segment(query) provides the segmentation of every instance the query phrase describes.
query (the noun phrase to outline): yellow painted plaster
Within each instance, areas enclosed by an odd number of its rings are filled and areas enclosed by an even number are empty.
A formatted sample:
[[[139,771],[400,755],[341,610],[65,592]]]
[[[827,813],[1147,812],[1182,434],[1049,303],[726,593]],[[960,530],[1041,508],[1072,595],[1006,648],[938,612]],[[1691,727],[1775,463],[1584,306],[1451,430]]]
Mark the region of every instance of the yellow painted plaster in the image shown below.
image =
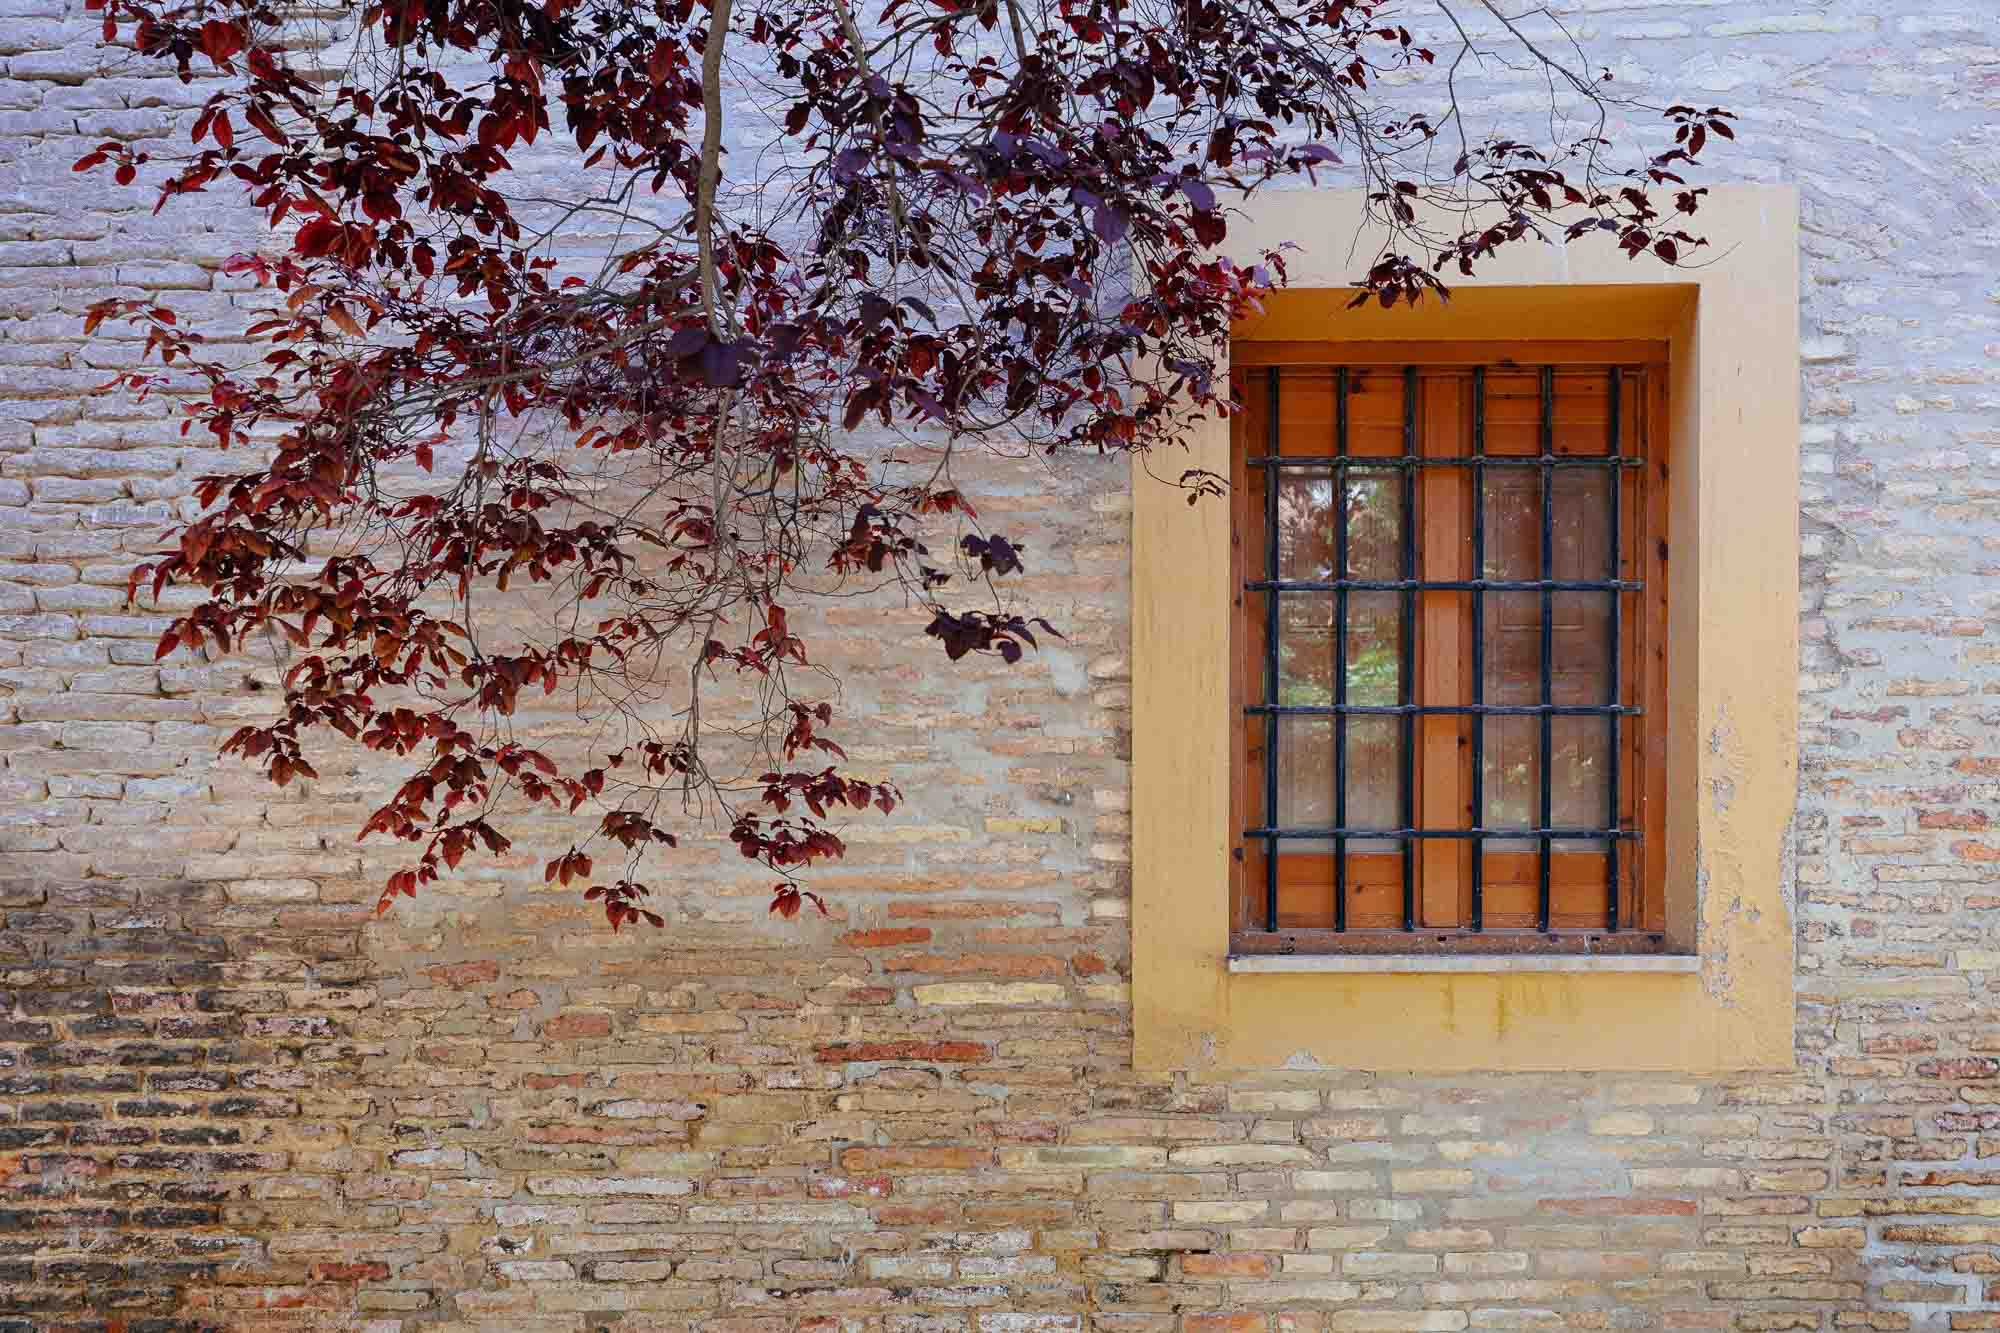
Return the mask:
[[[1448,306],[1347,311],[1345,284],[1373,251],[1356,192],[1304,192],[1256,197],[1230,236],[1235,254],[1292,241],[1289,288],[1237,330],[1237,339],[1669,339],[1672,403],[1667,898],[1671,944],[1701,956],[1699,973],[1233,974],[1227,971],[1231,707],[1227,667],[1232,628],[1228,505],[1185,501],[1134,466],[1133,1004],[1136,1066],[1146,1069],[1618,1070],[1718,1071],[1789,1066],[1793,1050],[1793,940],[1785,848],[1796,793],[1798,476],[1797,196],[1788,188],[1728,187],[1710,194],[1699,220],[1714,243],[1697,268],[1671,269],[1603,243],[1515,247],[1457,288]],[[1184,464],[1229,475],[1228,428],[1210,422]]]

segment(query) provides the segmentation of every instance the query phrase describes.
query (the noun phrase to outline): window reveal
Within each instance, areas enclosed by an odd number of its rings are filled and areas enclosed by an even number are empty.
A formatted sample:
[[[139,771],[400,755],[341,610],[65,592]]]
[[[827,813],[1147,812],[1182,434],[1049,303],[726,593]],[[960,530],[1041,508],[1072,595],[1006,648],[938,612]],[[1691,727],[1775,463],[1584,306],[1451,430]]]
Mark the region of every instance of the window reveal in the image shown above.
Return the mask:
[[[1517,349],[1470,349],[1461,365],[1340,364],[1341,348],[1324,347],[1316,364],[1294,343],[1260,367],[1239,352],[1236,485],[1241,649],[1235,668],[1243,722],[1237,806],[1243,820],[1235,921],[1238,949],[1409,948],[1413,935],[1442,948],[1656,948],[1664,912],[1647,865],[1658,865],[1658,793],[1664,743],[1646,724],[1664,689],[1664,579],[1643,579],[1649,540],[1664,554],[1657,448],[1662,366],[1655,355],[1610,364],[1516,365]]]

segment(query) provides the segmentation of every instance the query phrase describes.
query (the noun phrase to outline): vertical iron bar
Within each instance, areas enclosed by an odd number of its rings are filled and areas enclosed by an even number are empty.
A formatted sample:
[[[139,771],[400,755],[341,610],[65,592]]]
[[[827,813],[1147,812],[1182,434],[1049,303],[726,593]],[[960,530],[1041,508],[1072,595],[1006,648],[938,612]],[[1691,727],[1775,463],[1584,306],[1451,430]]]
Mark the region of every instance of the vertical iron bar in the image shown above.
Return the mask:
[[[1267,591],[1265,700],[1279,704],[1280,653],[1279,648],[1279,605],[1282,594],[1276,589]],[[1266,828],[1277,828],[1281,823],[1278,807],[1280,715],[1274,712],[1268,719],[1265,782]],[[1267,568],[1271,579],[1279,578],[1278,496],[1283,473],[1278,465],[1265,468],[1266,488],[1265,504]],[[1279,840],[1266,836],[1266,929],[1274,933],[1278,928],[1279,887],[1278,870]],[[1274,459],[1280,452],[1279,406],[1280,402],[1279,370],[1275,365],[1269,370],[1267,416],[1267,448]]]
[[[1346,763],[1348,730],[1347,705],[1347,642],[1349,630],[1349,591],[1344,585],[1336,591],[1334,705],[1334,827],[1344,829],[1347,825]],[[1345,581],[1349,576],[1348,467],[1343,461],[1335,466],[1336,542],[1336,578]],[[1346,834],[1334,838],[1334,930],[1341,933],[1347,929],[1347,893]],[[1335,410],[1336,456],[1344,460],[1348,453],[1349,371],[1345,366],[1337,370]]]
[[[1472,373],[1473,412],[1472,445],[1475,461],[1472,468],[1473,542],[1473,579],[1485,579],[1484,464],[1485,446],[1485,368],[1476,366]],[[1472,700],[1475,707],[1484,706],[1484,628],[1483,607],[1484,589],[1475,589],[1471,595],[1472,646],[1471,650]],[[1471,754],[1472,826],[1485,827],[1483,776],[1485,717],[1477,714],[1469,721],[1472,731]],[[1474,835],[1470,873],[1471,929],[1475,932],[1483,931],[1483,835]]]
[[[1539,828],[1546,830],[1552,826],[1552,775],[1553,759],[1552,708],[1553,624],[1553,592],[1545,586],[1541,591],[1540,656],[1540,741]],[[1553,414],[1554,368],[1545,365],[1540,380],[1541,529],[1540,576],[1545,583],[1553,579],[1554,513],[1553,497],[1554,470],[1549,461],[1553,453]],[[1538,839],[1538,930],[1547,934],[1551,925],[1551,877],[1552,843],[1546,831]]]
[[[1609,827],[1615,831],[1622,829],[1620,779],[1622,764],[1621,719],[1615,711],[1608,715],[1609,758],[1607,776]],[[1615,581],[1621,577],[1622,539],[1621,532],[1624,470],[1614,463],[1607,470],[1610,505],[1609,525],[1609,577]],[[1622,699],[1621,642],[1623,593],[1615,590],[1610,593],[1608,703],[1615,707]],[[1618,838],[1607,838],[1607,931],[1616,932],[1620,929],[1621,888]],[[1620,455],[1622,418],[1622,372],[1616,366],[1609,371],[1608,394],[1609,433],[1606,453],[1614,459]]]
[[[1418,370],[1412,365],[1404,371],[1404,461],[1402,467],[1402,579],[1407,583],[1415,581],[1417,568],[1416,527],[1416,479]],[[1401,631],[1399,681],[1399,703],[1407,705],[1414,703],[1415,633],[1415,591],[1406,586],[1401,595]],[[1400,757],[1401,801],[1401,828],[1415,828],[1414,758],[1415,714],[1402,714]],[[1415,928],[1415,840],[1406,837],[1402,840],[1403,930],[1411,933]]]

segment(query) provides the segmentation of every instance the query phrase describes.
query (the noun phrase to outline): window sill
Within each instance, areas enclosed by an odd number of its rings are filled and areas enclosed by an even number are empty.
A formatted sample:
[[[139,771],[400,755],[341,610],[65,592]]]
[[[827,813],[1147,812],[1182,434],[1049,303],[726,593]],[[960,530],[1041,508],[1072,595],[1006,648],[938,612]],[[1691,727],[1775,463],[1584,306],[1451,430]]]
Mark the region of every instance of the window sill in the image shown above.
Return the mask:
[[[1488,955],[1356,954],[1233,955],[1226,960],[1229,973],[1478,973],[1499,974],[1565,972],[1596,973],[1629,972],[1654,973],[1693,973],[1700,970],[1699,956],[1654,954],[1606,955],[1493,954]]]

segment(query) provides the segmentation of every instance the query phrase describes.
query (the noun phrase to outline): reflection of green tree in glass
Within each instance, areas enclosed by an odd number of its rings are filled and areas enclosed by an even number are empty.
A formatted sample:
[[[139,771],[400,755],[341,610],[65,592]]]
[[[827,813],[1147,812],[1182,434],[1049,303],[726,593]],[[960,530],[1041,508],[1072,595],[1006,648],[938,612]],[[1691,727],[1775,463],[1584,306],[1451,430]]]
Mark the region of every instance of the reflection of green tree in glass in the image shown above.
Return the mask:
[[[1287,675],[1281,678],[1279,704],[1289,706],[1326,706],[1335,702],[1331,691],[1325,684]]]
[[[1351,577],[1385,581],[1401,577],[1403,522],[1400,477],[1391,473],[1350,473],[1347,488],[1349,536],[1349,563]]]
[[[1400,645],[1388,634],[1370,637],[1357,644],[1357,635],[1351,633],[1346,674],[1348,703],[1369,706],[1393,705],[1398,702],[1398,685],[1400,674]]]
[[[1402,522],[1400,490],[1395,474],[1351,470],[1340,488],[1330,474],[1285,474],[1279,494],[1279,578],[1327,582],[1337,577],[1338,521],[1334,492],[1339,489],[1347,523],[1347,577],[1382,581],[1400,577]],[[1395,595],[1351,593],[1346,648],[1347,702],[1366,706],[1398,702],[1400,674],[1400,628],[1395,610],[1381,604]],[[1287,599],[1280,637],[1280,704],[1325,706],[1333,703],[1332,596]]]

